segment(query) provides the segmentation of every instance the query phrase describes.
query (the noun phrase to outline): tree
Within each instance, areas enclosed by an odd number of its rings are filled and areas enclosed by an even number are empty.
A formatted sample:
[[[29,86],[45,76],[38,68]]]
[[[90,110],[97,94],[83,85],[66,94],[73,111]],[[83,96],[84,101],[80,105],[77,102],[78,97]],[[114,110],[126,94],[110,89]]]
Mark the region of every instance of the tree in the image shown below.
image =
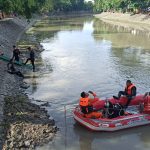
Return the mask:
[[[84,6],[85,4],[84,8],[85,7],[84,9],[88,11],[92,11],[93,9],[93,3],[90,1],[86,2],[85,2]]]
[[[95,0],[94,9],[95,12],[109,11],[112,10],[118,11],[119,10],[126,11],[124,10],[128,11],[132,11],[132,12],[143,9],[149,6],[150,6],[150,0]]]
[[[7,14],[11,13],[11,12],[13,8],[13,6],[11,0],[2,0],[1,5],[1,10]]]

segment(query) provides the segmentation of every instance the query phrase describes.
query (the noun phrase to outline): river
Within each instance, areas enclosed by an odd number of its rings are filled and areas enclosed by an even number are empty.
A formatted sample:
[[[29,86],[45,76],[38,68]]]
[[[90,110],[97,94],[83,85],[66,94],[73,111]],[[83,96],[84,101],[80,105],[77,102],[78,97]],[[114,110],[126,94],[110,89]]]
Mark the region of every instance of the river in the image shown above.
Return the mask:
[[[40,61],[37,72],[33,73],[31,72],[27,74],[25,81],[31,85],[27,92],[31,98],[50,102],[50,106],[46,108],[51,116],[55,117],[56,124],[59,129],[53,141],[52,142],[36,149],[38,150],[95,150],[99,149],[104,150],[120,150],[118,149],[127,150],[150,150],[150,126],[145,126],[111,133],[103,132],[93,132],[89,131],[75,122],[72,116],[72,110],[78,102],[81,92],[90,90],[95,91],[100,98],[105,99],[117,94],[119,90],[123,90],[127,79],[130,79],[137,87],[137,93],[142,94],[149,90],[150,80],[150,39],[149,34],[145,31],[138,31],[133,28],[126,28],[108,24],[97,19],[89,17],[83,17],[73,18],[62,18],[44,19],[38,22],[30,31],[40,42],[45,50],[41,54],[39,60],[37,60],[37,66]]]

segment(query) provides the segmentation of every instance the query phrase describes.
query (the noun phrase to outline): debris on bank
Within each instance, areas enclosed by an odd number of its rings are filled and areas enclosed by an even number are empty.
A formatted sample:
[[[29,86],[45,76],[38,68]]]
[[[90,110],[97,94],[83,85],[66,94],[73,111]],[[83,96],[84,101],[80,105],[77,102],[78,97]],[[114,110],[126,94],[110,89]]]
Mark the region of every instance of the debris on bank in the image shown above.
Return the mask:
[[[26,95],[21,94],[21,95],[5,97],[4,102],[4,114],[5,118],[4,119],[4,126],[6,133],[5,132],[6,138],[6,139],[3,146],[3,150],[9,150],[16,149],[14,150],[27,149],[35,149],[36,146],[39,146],[52,140],[57,130],[57,127],[55,126],[55,122],[52,118],[51,120],[49,115],[48,115],[46,110],[35,104],[31,103]]]

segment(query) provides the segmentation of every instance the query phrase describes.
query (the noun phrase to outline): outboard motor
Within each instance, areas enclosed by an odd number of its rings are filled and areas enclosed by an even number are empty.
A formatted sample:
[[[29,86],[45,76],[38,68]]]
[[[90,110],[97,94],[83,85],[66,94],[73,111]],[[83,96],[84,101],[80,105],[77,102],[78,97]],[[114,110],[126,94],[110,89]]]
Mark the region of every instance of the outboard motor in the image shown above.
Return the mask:
[[[123,116],[125,113],[123,107],[123,106],[118,103],[116,104],[114,104],[114,113],[116,117],[121,116]]]
[[[119,116],[123,116],[124,114],[123,106],[119,104],[113,104],[109,101],[106,101],[104,105],[105,110],[103,111],[103,115],[107,118],[111,118],[109,119],[114,118]]]
[[[103,114],[106,118],[113,118],[114,111],[114,107],[112,103],[110,101],[106,101],[104,105],[104,109]]]

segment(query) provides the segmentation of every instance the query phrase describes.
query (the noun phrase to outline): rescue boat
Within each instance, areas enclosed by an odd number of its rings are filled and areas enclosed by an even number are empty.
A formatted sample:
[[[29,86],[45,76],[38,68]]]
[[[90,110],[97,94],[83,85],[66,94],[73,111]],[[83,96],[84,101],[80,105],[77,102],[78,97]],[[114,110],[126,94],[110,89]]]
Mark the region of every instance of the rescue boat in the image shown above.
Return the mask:
[[[24,65],[24,63],[20,61],[19,62],[17,61],[12,62],[16,65],[20,66],[25,67],[31,68],[32,66],[29,64]],[[1,60],[9,62],[11,59],[12,58],[10,58],[5,55],[0,55],[0,58]]]
[[[136,109],[136,110],[131,109],[127,109],[125,115],[110,119],[108,118],[96,118],[98,119],[86,118],[85,116],[81,111],[80,106],[77,106],[73,111],[73,116],[76,121],[87,128],[94,131],[116,131],[118,130],[130,128],[145,125],[150,124],[150,114],[148,113],[141,112]],[[134,100],[132,100],[130,104],[130,108],[136,108],[135,104],[136,105],[140,105],[139,104],[144,102],[143,95],[139,95],[134,98]],[[103,109],[104,107],[105,100],[101,100],[95,99],[95,101],[93,104],[96,109]],[[119,102],[120,104],[126,103],[122,101],[126,99],[125,97],[122,97]],[[116,100],[112,98],[110,99],[109,99],[112,103],[116,103]],[[117,101],[118,103],[118,100]]]

